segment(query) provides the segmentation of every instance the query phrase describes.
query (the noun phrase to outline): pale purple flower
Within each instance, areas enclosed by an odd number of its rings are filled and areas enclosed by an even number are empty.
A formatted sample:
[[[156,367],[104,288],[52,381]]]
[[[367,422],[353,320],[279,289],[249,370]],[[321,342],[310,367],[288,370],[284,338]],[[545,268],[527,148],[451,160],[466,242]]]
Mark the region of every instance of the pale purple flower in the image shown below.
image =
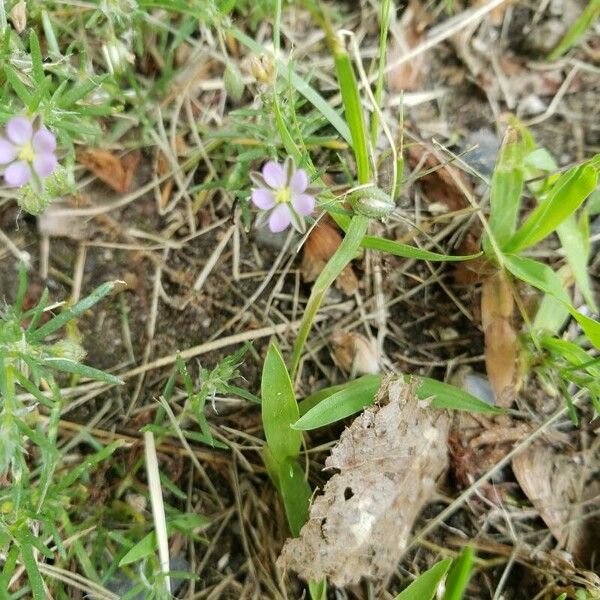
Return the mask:
[[[46,127],[39,127],[35,132],[33,123],[25,117],[19,116],[11,118],[6,125],[6,138],[0,136],[0,171],[3,173],[6,185],[10,187],[21,187],[33,180],[39,180],[52,174],[56,169],[58,162],[55,154],[56,146],[56,138]]]
[[[282,165],[274,161],[269,161],[263,166],[262,173],[253,172],[249,174],[256,187],[252,190],[251,199],[254,205],[262,211],[257,220],[260,226],[266,221],[271,232],[276,233],[284,231],[290,224],[301,233],[305,231],[305,223],[304,218],[312,213],[315,207],[315,198],[313,192],[309,187],[308,175],[305,170],[296,168],[292,159],[288,157]]]

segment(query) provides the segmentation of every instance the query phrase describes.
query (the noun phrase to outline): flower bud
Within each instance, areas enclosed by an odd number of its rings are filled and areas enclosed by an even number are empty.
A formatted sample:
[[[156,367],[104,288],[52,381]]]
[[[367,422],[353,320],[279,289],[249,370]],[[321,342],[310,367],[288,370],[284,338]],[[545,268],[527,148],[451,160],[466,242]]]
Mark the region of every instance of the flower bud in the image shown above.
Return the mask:
[[[253,56],[250,61],[250,72],[257,81],[266,85],[272,85],[275,71],[273,62],[271,58],[265,55],[259,57]]]
[[[235,102],[239,102],[243,95],[245,87],[241,73],[235,64],[229,61],[228,60],[224,73],[223,80],[225,89],[227,93]]]
[[[27,11],[26,2],[22,0],[15,4],[10,13],[10,19],[13,26],[17,34],[21,34],[25,30],[27,23]]]
[[[114,36],[108,43],[102,45],[102,50],[106,64],[111,74],[120,74],[128,64],[133,64],[135,57],[129,50],[125,44],[120,40]]]
[[[369,185],[358,188],[349,195],[348,199],[354,211],[359,214],[373,218],[385,218],[395,210],[395,204],[391,197],[379,188],[373,185]]]

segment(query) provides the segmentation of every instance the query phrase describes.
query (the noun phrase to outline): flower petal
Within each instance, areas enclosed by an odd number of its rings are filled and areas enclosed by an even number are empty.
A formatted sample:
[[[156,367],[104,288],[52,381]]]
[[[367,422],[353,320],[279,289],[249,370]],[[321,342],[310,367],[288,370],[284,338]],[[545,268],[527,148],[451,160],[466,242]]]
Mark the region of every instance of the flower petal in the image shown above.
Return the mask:
[[[9,140],[18,145],[22,145],[30,141],[32,136],[33,131],[31,122],[26,117],[14,117],[7,122],[6,131]]]
[[[291,176],[290,186],[294,194],[301,194],[307,190],[308,184],[308,175],[304,169],[299,169]]]
[[[291,221],[291,214],[290,210],[286,204],[279,204],[271,213],[269,220],[269,229],[274,233],[278,233],[284,231],[289,225]]]
[[[10,187],[20,187],[28,183],[31,178],[31,171],[27,162],[23,161],[17,161],[8,166],[4,173],[5,184]]]
[[[260,209],[266,210],[275,207],[275,199],[273,195],[272,191],[264,188],[259,188],[252,191],[251,199],[254,204]]]
[[[0,164],[6,164],[11,162],[16,159],[17,153],[17,148],[10,142],[4,138],[0,138]]]
[[[55,155],[50,152],[45,152],[36,155],[33,162],[33,168],[36,174],[40,177],[46,177],[53,173],[57,166],[58,162]]]
[[[286,177],[283,169],[281,165],[274,161],[269,161],[264,166],[262,170],[262,174],[267,184],[273,188],[283,188],[286,184]]]
[[[41,128],[33,135],[32,144],[33,149],[37,153],[53,153],[57,146],[56,137],[47,128]]]
[[[313,212],[315,205],[315,198],[307,194],[294,194],[292,198],[292,204],[295,210],[300,214],[305,216],[309,215]]]

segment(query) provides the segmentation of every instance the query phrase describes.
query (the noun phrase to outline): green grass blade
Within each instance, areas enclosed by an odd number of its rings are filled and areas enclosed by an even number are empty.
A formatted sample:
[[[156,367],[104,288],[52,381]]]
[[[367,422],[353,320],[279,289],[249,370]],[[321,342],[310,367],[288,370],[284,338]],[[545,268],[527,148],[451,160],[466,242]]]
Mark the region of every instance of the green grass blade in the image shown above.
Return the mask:
[[[506,267],[516,278],[526,282],[540,290],[555,297],[564,303],[570,304],[570,299],[561,282],[556,273],[547,265],[529,258],[508,254],[504,256]]]
[[[327,596],[327,579],[325,578],[319,581],[310,581],[308,585],[311,598],[311,600],[326,600]]]
[[[52,319],[35,331],[28,333],[29,342],[38,342],[51,333],[61,328],[74,318],[80,316],[89,309],[113,291],[114,287],[118,282],[114,281],[112,282],[107,282],[101,285],[88,296],[77,303],[72,307],[64,311]]]
[[[143,559],[155,553],[157,544],[156,541],[156,534],[153,530],[145,536],[138,542],[131,547],[119,562],[119,568]]]
[[[598,313],[598,308],[595,301],[591,286],[589,274],[587,266],[590,256],[589,231],[589,222],[587,214],[584,210],[579,223],[574,215],[569,216],[565,221],[558,226],[557,231],[563,249],[564,249],[567,260],[576,282],[583,295],[585,301],[588,306],[594,313]]]
[[[26,534],[21,541],[20,547],[21,551],[21,557],[26,570],[33,597],[34,600],[45,600],[46,597],[44,585],[39,568],[34,556],[31,534]]]
[[[581,39],[587,30],[591,28],[594,22],[600,14],[600,0],[590,0],[584,11],[561,40],[548,57],[549,60],[556,60],[565,53]]]
[[[395,600],[432,600],[442,579],[446,574],[452,562],[452,559],[445,559],[423,573],[404,590],[396,596]]]
[[[571,169],[562,174],[554,184],[546,197],[533,211],[516,233],[503,247],[506,252],[517,253],[537,243],[556,230],[561,223],[576,211],[585,200],[595,189],[598,181],[598,164],[600,154],[587,163]]]
[[[431,398],[431,407],[439,409],[445,409],[456,410],[486,414],[501,414],[505,412],[504,410],[489,404],[461,389],[455,386],[434,379],[422,377],[415,377],[419,384],[416,390],[416,394],[418,398],[423,399]],[[413,376],[407,375],[404,380],[408,383],[413,379]]]
[[[371,405],[381,384],[381,376],[368,376],[368,378],[362,378],[353,382],[351,386],[347,386],[319,402],[292,425],[292,429],[303,430],[312,430],[338,421],[358,412],[365,407]]]
[[[345,236],[334,254],[325,266],[314,284],[305,311],[303,319],[298,331],[290,363],[290,369],[291,377],[294,377],[298,366],[303,348],[318,310],[325,294],[337,277],[354,257],[367,230],[369,222],[368,218],[357,214],[352,219]]]
[[[562,302],[550,294],[545,294],[541,301],[537,310],[531,326],[532,331],[536,333],[543,332],[557,335],[564,326],[570,317],[570,313]],[[556,274],[565,288],[567,287],[567,282],[570,276],[569,266],[565,264]]]
[[[589,340],[596,348],[600,349],[600,323],[580,313],[573,307],[567,294],[564,289],[560,280],[554,271],[547,265],[528,258],[512,255],[504,255],[505,266],[515,277],[560,300],[565,307],[576,320]]]
[[[39,40],[33,28],[30,33],[29,42],[30,52],[32,63],[33,78],[37,86],[41,86],[44,81],[44,73],[43,60]]]
[[[311,408],[296,422],[292,425],[292,429],[305,430],[311,430],[337,422],[358,412],[372,404],[381,383],[381,376],[371,376],[355,381],[353,386],[347,387],[323,399]],[[418,382],[416,394],[419,399],[431,399],[431,407],[439,409],[460,410],[485,414],[502,414],[504,410],[488,404],[455,386],[429,378],[423,378],[404,375],[404,381],[408,384],[414,380]]]
[[[501,247],[511,238],[516,228],[517,219],[520,207],[524,183],[524,159],[526,152],[526,142],[521,131],[515,127],[509,127],[504,137],[492,177],[490,197],[490,210],[489,225],[497,244]],[[493,256],[488,239],[484,237],[483,247],[488,255]]]
[[[362,240],[361,247],[375,250],[389,254],[406,258],[436,262],[456,262],[472,260],[482,255],[481,253],[470,255],[457,256],[441,254],[426,250],[421,249],[414,246],[374,236],[366,236]]]
[[[307,521],[309,513],[309,505],[312,492],[310,486],[306,480],[304,472],[296,460],[286,459],[279,466],[278,478],[280,490],[283,499],[286,515],[291,532],[294,537],[298,536],[302,527]]]
[[[28,278],[27,277],[27,268],[24,262],[19,263],[19,283],[16,297],[14,305],[15,310],[18,314],[22,312],[24,299],[27,291]]]
[[[381,0],[380,23],[379,48],[377,79],[375,86],[374,97],[378,106],[380,106],[383,92],[385,62],[387,47],[387,39],[392,7],[392,0]],[[375,146],[379,130],[379,112],[375,109],[371,116],[371,125],[370,129],[371,139],[371,144]]]
[[[370,183],[371,179],[371,172],[365,125],[358,87],[350,57],[343,44],[342,40],[329,31],[328,38],[333,52],[337,77],[343,101],[345,117],[351,133],[352,145],[356,162],[358,180],[360,184]]]
[[[454,560],[447,577],[445,584],[445,591],[442,600],[461,600],[463,597],[470,578],[473,564],[474,553],[472,547],[466,546],[458,558]]]
[[[78,362],[69,359],[52,357],[44,359],[40,363],[47,367],[56,370],[107,383],[113,385],[122,385],[123,381],[115,376],[100,370]]]
[[[381,375],[365,375],[361,377],[342,384],[321,389],[314,392],[299,402],[299,411],[302,416],[322,401],[338,392],[345,391],[349,393],[360,393],[364,386],[375,386],[379,387],[382,379]]]
[[[272,343],[269,348],[263,367],[261,384],[262,404],[262,420],[267,444],[275,461],[281,463],[287,458],[296,458],[299,454],[302,441],[302,433],[291,429],[290,425],[298,420],[299,415],[298,406],[293,389],[291,380],[282,357],[276,346]]]
[[[30,107],[33,100],[33,94],[30,93],[20,79],[16,71],[8,64],[4,64],[4,71],[8,82],[13,89],[15,93],[23,103],[25,106]]]

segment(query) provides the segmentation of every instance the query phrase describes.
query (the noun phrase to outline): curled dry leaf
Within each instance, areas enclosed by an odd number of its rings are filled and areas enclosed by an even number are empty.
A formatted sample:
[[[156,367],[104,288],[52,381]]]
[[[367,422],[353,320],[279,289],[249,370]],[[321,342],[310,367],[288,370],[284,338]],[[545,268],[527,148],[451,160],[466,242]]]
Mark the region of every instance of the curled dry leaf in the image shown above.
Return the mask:
[[[332,333],[331,339],[335,358],[340,367],[345,371],[354,375],[375,374],[379,372],[379,368],[377,351],[373,343],[363,335],[353,332],[346,332],[341,330],[337,330]]]
[[[129,189],[140,161],[141,155],[139,151],[134,151],[121,157],[117,156],[111,152],[99,149],[91,149],[84,151],[77,152],[77,160],[82,164],[96,176],[114,190],[120,193],[126,193]]]
[[[420,173],[426,173],[419,176],[417,182],[424,194],[429,204],[433,203],[445,205],[451,211],[456,211],[467,207],[468,203],[460,186],[464,187],[469,193],[473,193],[473,187],[469,179],[463,171],[448,163],[448,158],[435,149],[414,143],[408,150],[408,161],[412,169],[418,166]]]
[[[306,580],[319,580],[326,576],[338,587],[358,582],[363,577],[380,580],[390,575],[400,558],[415,520],[423,507],[434,495],[437,478],[447,465],[447,438],[450,421],[447,412],[433,409],[415,396],[414,385],[407,385],[400,379],[384,382],[378,395],[379,403],[363,412],[341,436],[326,462],[326,468],[340,470],[326,484],[322,495],[318,496],[311,507],[309,519],[302,529],[298,538],[288,539],[278,560],[280,568],[293,570]]]
[[[551,447],[544,445],[536,445],[528,448],[513,458],[512,463],[512,468],[516,478],[523,491],[538,512],[558,542],[559,547],[564,547],[571,532],[578,522],[574,517],[576,494],[576,484],[580,477],[581,467],[571,458],[560,454]]]
[[[485,339],[485,358],[487,375],[496,397],[496,404],[508,408],[513,402],[516,388],[516,362],[518,346],[516,332],[512,322],[514,310],[514,300],[511,287],[504,273],[498,272],[485,280],[482,287],[481,306],[481,316]]]
[[[304,281],[309,282],[315,281],[328,261],[340,245],[342,237],[336,226],[327,219],[322,219],[310,232],[303,247],[303,256],[301,270]],[[352,295],[358,288],[358,280],[351,266],[349,264],[336,279],[336,284],[346,295]]]

